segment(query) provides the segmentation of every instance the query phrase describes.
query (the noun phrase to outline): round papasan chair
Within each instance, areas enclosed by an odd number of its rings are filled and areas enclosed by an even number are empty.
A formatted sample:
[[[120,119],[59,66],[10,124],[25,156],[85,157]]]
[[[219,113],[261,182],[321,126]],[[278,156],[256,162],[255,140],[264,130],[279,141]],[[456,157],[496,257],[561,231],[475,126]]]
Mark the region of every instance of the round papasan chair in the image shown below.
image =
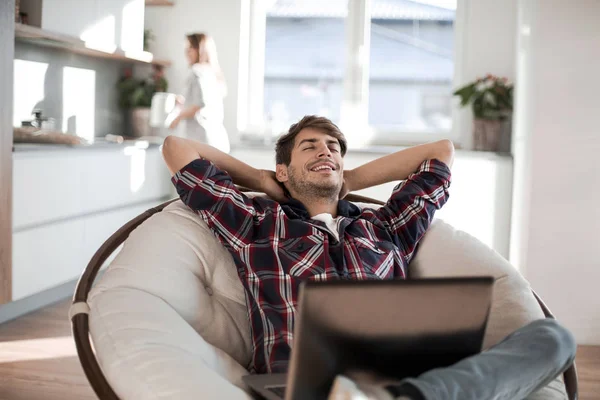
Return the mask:
[[[90,383],[100,399],[137,399],[162,400],[170,399],[251,399],[251,394],[240,378],[246,374],[251,357],[251,338],[243,288],[230,255],[201,219],[179,200],[172,200],[147,211],[129,222],[109,238],[95,254],[80,278],[70,311],[73,333],[80,361]],[[533,320],[553,316],[548,309],[532,290],[526,280],[505,259],[470,235],[458,230],[441,220],[436,219],[422,240],[417,254],[409,266],[409,277],[436,277],[492,275],[496,278],[492,306],[484,340],[484,348],[495,344],[511,332]],[[539,400],[577,399],[577,376],[574,364],[565,373],[528,398]],[[351,194],[346,198],[362,207],[379,207],[382,202]],[[96,281],[100,268],[122,244],[121,249]],[[247,193],[251,196],[263,194]]]

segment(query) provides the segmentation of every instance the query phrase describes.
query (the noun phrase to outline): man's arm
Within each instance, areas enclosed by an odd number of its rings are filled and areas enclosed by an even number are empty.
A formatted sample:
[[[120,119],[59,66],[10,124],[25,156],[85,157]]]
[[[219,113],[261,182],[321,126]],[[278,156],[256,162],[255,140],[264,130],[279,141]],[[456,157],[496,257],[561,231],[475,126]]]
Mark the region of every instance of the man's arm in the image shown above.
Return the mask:
[[[454,158],[454,147],[451,141],[447,140],[443,140],[405,149],[370,162],[352,170],[348,170],[344,171],[345,182],[348,190],[353,191],[360,190],[374,186],[394,181],[398,181],[407,179],[409,175],[415,172],[424,161],[432,159],[437,159],[445,163],[449,168],[452,166]]]
[[[412,258],[419,242],[429,227],[433,219],[434,213],[444,205],[448,199],[451,179],[451,173],[449,167],[453,164],[454,150],[452,142],[444,140],[403,150],[381,158],[356,169],[350,175],[350,188],[356,190],[396,180],[403,181],[396,186],[386,204],[377,210],[366,209],[365,213],[385,223],[389,232],[399,247],[405,261],[409,262]]]
[[[182,138],[175,136],[168,136],[164,142],[162,151],[166,164],[172,175],[174,175],[191,162],[199,158],[203,158],[212,162],[220,169],[227,172],[235,184],[247,187],[252,190],[264,192],[275,200],[282,201],[286,198],[280,184],[276,181],[274,171],[259,170],[209,145],[188,139]]]
[[[175,119],[171,122],[170,127],[172,129],[176,128],[181,121],[187,119],[192,119],[201,108],[201,107],[197,105],[193,105],[186,108],[179,113]]]
[[[192,105],[180,111],[178,118],[183,119],[192,119],[201,108],[201,106],[197,105]]]

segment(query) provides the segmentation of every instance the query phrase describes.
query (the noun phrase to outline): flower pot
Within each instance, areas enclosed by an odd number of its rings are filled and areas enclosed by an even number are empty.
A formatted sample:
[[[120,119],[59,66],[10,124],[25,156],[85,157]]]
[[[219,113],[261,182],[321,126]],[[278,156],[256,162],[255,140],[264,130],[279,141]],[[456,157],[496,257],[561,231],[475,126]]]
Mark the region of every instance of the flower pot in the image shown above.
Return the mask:
[[[130,135],[134,137],[151,136],[150,117],[150,108],[144,107],[137,107],[130,110],[130,124],[131,130]]]
[[[473,146],[474,150],[485,151],[509,151],[509,149],[501,148],[506,146],[504,138],[511,134],[508,131],[510,125],[505,121],[501,120],[479,119],[475,119],[473,122]]]

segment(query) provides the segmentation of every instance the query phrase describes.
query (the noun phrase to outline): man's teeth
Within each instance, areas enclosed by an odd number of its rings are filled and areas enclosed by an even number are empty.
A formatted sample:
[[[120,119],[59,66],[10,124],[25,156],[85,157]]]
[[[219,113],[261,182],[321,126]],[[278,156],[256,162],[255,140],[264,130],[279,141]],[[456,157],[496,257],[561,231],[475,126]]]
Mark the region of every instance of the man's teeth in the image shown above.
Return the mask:
[[[313,168],[312,171],[327,170],[332,171],[333,169],[329,166],[318,166],[320,167]]]

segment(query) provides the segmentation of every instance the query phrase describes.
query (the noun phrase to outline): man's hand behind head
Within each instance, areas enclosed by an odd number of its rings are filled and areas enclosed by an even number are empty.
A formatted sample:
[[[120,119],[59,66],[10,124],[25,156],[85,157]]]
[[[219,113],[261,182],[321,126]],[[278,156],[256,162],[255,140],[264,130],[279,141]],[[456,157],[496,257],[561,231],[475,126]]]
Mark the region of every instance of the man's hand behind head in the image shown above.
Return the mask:
[[[261,190],[266,194],[272,199],[278,202],[284,202],[288,199],[285,192],[284,187],[276,178],[276,175],[274,171],[266,170],[260,170],[261,176]]]
[[[340,200],[346,197],[346,196],[350,191],[349,183],[345,175],[344,178],[343,184],[340,190],[339,197]],[[346,172],[343,173],[346,174]]]

